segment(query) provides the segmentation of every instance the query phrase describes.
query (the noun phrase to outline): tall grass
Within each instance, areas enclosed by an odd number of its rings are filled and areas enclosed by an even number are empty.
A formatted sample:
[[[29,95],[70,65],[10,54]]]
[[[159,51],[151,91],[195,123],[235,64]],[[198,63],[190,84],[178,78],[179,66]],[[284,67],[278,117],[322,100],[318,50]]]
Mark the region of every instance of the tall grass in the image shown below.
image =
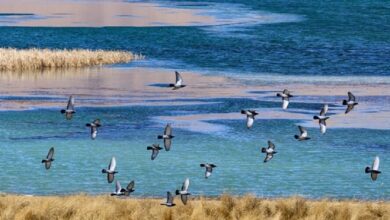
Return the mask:
[[[340,219],[344,220],[349,219],[363,220],[376,219],[390,219],[390,202],[351,201],[349,200],[342,201],[328,200],[307,200],[302,198],[296,197],[281,199],[262,199],[251,196],[235,197],[224,195],[217,199],[198,198],[192,199],[185,207],[177,197],[176,200],[177,206],[170,208],[160,205],[163,199],[153,199],[149,198],[141,199],[123,199],[106,196],[89,196],[85,195],[34,197],[8,195],[0,196],[0,219],[25,219],[29,220],[40,219],[146,219],[228,219],[304,219]]]
[[[133,60],[142,58],[142,56],[134,54],[130,52],[122,51],[89,50],[80,49],[62,50],[40,49],[33,48],[29,49],[0,48],[0,71],[16,71],[37,70],[50,69],[77,68],[100,65],[121,63],[125,63]]]

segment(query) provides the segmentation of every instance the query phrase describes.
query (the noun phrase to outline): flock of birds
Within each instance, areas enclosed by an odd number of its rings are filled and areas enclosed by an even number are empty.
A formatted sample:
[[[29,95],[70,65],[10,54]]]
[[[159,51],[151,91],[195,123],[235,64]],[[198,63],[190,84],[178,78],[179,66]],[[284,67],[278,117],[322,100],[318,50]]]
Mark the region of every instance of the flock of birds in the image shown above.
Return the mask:
[[[122,188],[120,181],[116,181],[115,191],[110,195],[115,196],[128,196],[135,191],[135,183],[132,179],[125,188]],[[176,136],[172,136],[172,128],[171,124],[167,124],[162,135],[158,135],[156,139],[162,139],[164,145],[165,151],[170,151],[172,143],[172,139]],[[319,115],[314,116],[313,119],[318,121],[320,127],[320,131],[323,135],[326,131],[326,122],[330,117],[326,115],[328,111],[328,106],[326,103],[321,110]],[[116,168],[116,161],[115,157],[112,157],[107,169],[102,169],[102,173],[107,175],[107,182],[111,184],[114,180],[117,173]],[[188,196],[192,194],[189,191],[190,179],[186,178],[182,185],[181,189],[176,190],[175,194],[180,196],[182,202],[185,206],[188,200]],[[376,156],[371,167],[365,167],[365,173],[371,173],[371,178],[374,182],[380,173],[379,168],[380,157]],[[66,109],[60,110],[67,120],[71,120],[75,111],[74,97],[70,95]],[[261,148],[261,152],[265,154],[264,164],[265,163],[271,160],[277,152],[276,152],[274,143],[268,140],[268,147]],[[254,110],[247,109],[249,110],[241,110],[241,114],[246,115],[246,123],[248,130],[254,125],[255,116],[259,114]],[[358,105],[355,96],[350,92],[348,92],[348,100],[343,100],[342,104],[347,106],[345,113],[346,114],[353,110],[354,106]],[[286,110],[292,97],[291,92],[286,89],[285,90],[277,94],[277,97],[282,97],[282,109]],[[92,122],[85,125],[90,128],[91,139],[96,139],[98,131],[98,128],[102,126],[99,119],[96,119]],[[174,91],[187,86],[183,84],[183,80],[180,74],[175,70],[176,82],[173,84],[168,84]],[[54,148],[51,147],[45,159],[42,160],[46,169],[50,169],[51,165],[54,160]],[[151,160],[155,160],[162,149],[159,144],[152,144],[152,146],[148,146],[146,149],[151,151]],[[300,134],[294,136],[297,141],[305,141],[310,139],[307,131],[303,126],[298,126]],[[210,177],[216,165],[211,163],[204,163],[199,166],[205,169],[205,177],[206,179]],[[168,190],[166,197],[166,201],[160,204],[170,207],[175,206],[174,201],[174,195]]]

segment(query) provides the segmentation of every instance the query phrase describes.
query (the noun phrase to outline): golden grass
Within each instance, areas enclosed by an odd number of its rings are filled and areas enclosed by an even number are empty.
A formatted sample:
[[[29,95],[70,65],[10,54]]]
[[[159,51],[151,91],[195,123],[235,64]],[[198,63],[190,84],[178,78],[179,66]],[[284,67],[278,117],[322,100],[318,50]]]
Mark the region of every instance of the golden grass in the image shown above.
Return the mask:
[[[179,198],[175,198],[176,206],[170,208],[159,205],[164,199],[153,199],[149,198],[141,199],[128,198],[124,199],[116,198],[108,196],[93,196],[83,195],[61,196],[33,197],[10,195],[0,196],[0,219],[20,219],[33,220],[38,219],[42,220],[47,219],[156,219],[227,219],[253,220],[251,219],[340,219],[344,220],[349,219],[363,220],[376,219],[390,219],[390,202],[386,201],[359,201],[347,200],[343,201],[329,200],[309,200],[298,197],[294,197],[281,199],[263,199],[254,197],[249,195],[242,197],[234,197],[227,195],[223,195],[219,198],[211,199],[200,197],[190,200],[186,206],[183,206]]]
[[[77,68],[109,64],[124,63],[143,58],[143,56],[134,54],[130,52],[122,51],[89,50],[80,49],[64,50],[38,49],[35,48],[29,49],[0,48],[0,71],[20,71],[35,70],[54,69]]]

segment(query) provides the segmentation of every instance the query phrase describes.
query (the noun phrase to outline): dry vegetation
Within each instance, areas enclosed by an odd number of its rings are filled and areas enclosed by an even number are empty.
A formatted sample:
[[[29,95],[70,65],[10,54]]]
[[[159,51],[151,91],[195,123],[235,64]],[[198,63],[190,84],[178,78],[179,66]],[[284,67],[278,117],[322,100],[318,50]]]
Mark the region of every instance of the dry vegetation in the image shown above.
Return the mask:
[[[123,199],[106,196],[98,196],[76,195],[60,197],[59,196],[37,197],[33,197],[9,195],[0,196],[0,219],[26,219],[28,220],[39,219],[149,219],[238,219],[243,220],[248,219],[340,219],[344,220],[349,219],[363,220],[376,219],[390,219],[390,202],[368,201],[363,201],[307,200],[302,198],[296,197],[281,199],[262,199],[251,196],[235,197],[224,195],[217,199],[197,198],[190,201],[186,206],[182,205],[179,198],[175,198],[176,206],[170,208],[159,205],[164,199]]]
[[[0,48],[0,71],[30,71],[48,69],[78,68],[92,66],[109,64],[124,63],[137,59],[144,58],[140,55],[136,55],[129,52],[123,51],[88,50],[79,49],[67,50],[34,49],[25,49],[21,50],[10,48]]]

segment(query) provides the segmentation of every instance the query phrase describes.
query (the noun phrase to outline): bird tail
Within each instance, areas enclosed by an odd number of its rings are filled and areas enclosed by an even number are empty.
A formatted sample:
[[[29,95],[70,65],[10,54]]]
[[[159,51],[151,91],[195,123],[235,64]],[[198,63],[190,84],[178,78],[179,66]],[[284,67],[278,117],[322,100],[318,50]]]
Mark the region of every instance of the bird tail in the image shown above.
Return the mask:
[[[61,112],[63,114],[67,111],[63,109],[59,112]]]
[[[262,148],[261,150],[263,154],[264,153],[266,152],[266,148]]]
[[[370,167],[366,167],[365,169],[365,173],[370,173],[371,172],[371,168]]]
[[[295,135],[295,137],[294,135],[295,139],[299,139],[299,135]]]
[[[319,117],[318,116],[314,116],[313,119],[315,120],[319,120]]]
[[[177,190],[175,191],[176,195],[179,195],[181,193],[179,192],[181,191]]]
[[[158,138],[159,139],[163,139],[163,136],[162,135],[158,135],[157,139]]]
[[[103,173],[107,173],[107,170],[106,169],[102,169],[101,173],[102,172]]]
[[[343,105],[347,105],[347,100],[343,100],[343,104],[342,102]]]

